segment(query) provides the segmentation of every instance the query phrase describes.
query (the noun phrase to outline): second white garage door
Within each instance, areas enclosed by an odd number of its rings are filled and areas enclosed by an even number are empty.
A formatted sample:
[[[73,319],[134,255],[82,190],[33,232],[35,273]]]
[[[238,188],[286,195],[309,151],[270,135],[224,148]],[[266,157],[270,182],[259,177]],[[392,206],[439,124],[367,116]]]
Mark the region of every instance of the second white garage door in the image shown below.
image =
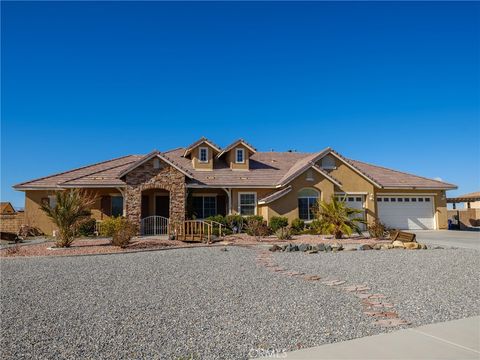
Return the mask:
[[[431,229],[435,229],[435,221],[434,214],[433,197],[429,196],[402,196],[386,195],[384,196],[377,196],[377,210],[380,221],[390,228],[410,230]]]

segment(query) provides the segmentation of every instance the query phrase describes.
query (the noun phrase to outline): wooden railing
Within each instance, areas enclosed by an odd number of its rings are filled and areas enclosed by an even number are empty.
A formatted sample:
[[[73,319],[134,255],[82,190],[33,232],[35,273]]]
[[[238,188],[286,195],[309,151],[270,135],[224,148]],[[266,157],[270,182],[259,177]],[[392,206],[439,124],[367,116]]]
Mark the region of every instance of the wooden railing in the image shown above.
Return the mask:
[[[224,231],[222,224],[214,221],[194,220],[188,220],[181,222],[170,222],[169,232],[169,236],[177,240],[186,241],[194,241],[211,243],[216,231],[214,230],[218,229],[218,236],[221,237]]]

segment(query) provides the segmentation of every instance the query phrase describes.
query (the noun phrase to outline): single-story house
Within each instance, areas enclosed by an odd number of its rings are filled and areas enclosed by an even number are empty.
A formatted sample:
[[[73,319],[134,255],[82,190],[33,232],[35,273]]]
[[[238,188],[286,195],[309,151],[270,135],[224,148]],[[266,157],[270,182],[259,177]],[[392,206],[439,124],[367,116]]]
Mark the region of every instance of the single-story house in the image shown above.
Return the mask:
[[[446,190],[455,189],[455,185],[346,158],[329,147],[314,153],[286,152],[260,152],[241,138],[223,149],[205,137],[185,148],[182,147],[162,152],[155,150],[145,155],[129,155],[17,184],[14,188],[25,192],[25,213],[43,233],[52,233],[54,226],[39,208],[43,201],[55,202],[54,191],[71,188],[83,188],[95,193],[97,199],[92,212],[94,217],[99,220],[112,216],[124,215],[140,225],[141,219],[158,215],[178,222],[193,216],[200,219],[219,214],[261,215],[267,220],[274,216],[284,216],[291,220],[299,218],[310,222],[313,218],[312,205],[319,200],[329,200],[333,196],[345,199],[349,206],[362,210],[365,220],[371,221],[378,218],[388,226],[401,229],[447,229]]]

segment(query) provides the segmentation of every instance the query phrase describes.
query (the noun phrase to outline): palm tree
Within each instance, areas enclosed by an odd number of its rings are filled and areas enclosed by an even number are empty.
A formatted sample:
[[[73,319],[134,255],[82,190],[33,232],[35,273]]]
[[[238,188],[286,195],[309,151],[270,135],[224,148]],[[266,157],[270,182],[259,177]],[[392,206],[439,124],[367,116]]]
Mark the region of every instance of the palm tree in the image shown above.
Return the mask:
[[[338,200],[333,195],[330,202],[322,201],[318,201],[318,207],[316,210],[316,214],[319,221],[317,222],[319,229],[322,233],[333,234],[336,239],[341,239],[343,235],[349,236],[354,232],[361,234],[360,224],[365,223],[365,219],[355,216],[362,213],[362,211],[357,209],[351,208],[347,206],[345,200]]]
[[[84,220],[91,215],[90,207],[94,204],[95,199],[84,191],[79,189],[69,189],[67,190],[55,192],[56,201],[56,205],[52,207],[48,202],[41,205],[41,208],[58,228],[59,232],[58,237],[56,242],[56,246],[61,247],[68,247],[73,243],[76,229],[80,222]]]

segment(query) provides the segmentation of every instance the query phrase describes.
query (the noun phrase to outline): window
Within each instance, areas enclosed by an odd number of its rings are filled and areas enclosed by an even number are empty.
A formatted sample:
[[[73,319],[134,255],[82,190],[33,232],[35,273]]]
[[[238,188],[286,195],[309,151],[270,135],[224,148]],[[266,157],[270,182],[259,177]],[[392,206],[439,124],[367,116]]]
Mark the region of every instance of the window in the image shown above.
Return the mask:
[[[314,210],[318,200],[320,194],[315,189],[302,189],[298,194],[298,204],[299,218],[303,220],[313,220],[315,215]]]
[[[398,203],[399,202],[403,202],[403,198],[397,198]]]
[[[208,162],[208,148],[204,147],[200,147],[199,150],[199,161],[202,162]]]
[[[56,195],[49,195],[48,197],[48,201],[49,205],[51,208],[55,208],[57,204],[57,200]]]
[[[122,216],[123,214],[123,197],[121,196],[112,196],[111,199],[111,214],[113,217]]]
[[[239,193],[239,203],[238,210],[241,216],[242,215],[255,215],[256,211],[256,193]]]
[[[430,202],[430,198],[425,198],[425,202]]]
[[[422,198],[418,198],[419,203],[420,202],[423,202],[425,200]]]
[[[335,169],[336,167],[335,160],[331,155],[327,155],[321,159],[321,167],[324,169]]]
[[[418,200],[415,198],[411,198],[412,203],[413,202],[416,202]]]
[[[377,198],[377,202],[382,202],[382,198]]]
[[[354,198],[352,197],[348,197],[348,201],[351,202],[355,201],[354,200]]]
[[[203,219],[212,216],[216,215],[217,210],[216,209],[216,196],[193,196],[193,207],[196,218]]]
[[[356,197],[356,201],[359,202],[363,201],[362,200],[362,198],[360,197]]]
[[[245,163],[244,150],[243,148],[240,148],[236,149],[236,163]]]
[[[390,201],[392,202],[396,202],[396,198],[391,198]]]
[[[306,176],[306,180],[309,181],[314,181],[313,172],[310,168],[308,171],[307,169]]]
[[[405,198],[404,201],[405,202],[410,202],[410,199],[409,198]]]
[[[384,202],[389,202],[389,198],[384,198]]]

